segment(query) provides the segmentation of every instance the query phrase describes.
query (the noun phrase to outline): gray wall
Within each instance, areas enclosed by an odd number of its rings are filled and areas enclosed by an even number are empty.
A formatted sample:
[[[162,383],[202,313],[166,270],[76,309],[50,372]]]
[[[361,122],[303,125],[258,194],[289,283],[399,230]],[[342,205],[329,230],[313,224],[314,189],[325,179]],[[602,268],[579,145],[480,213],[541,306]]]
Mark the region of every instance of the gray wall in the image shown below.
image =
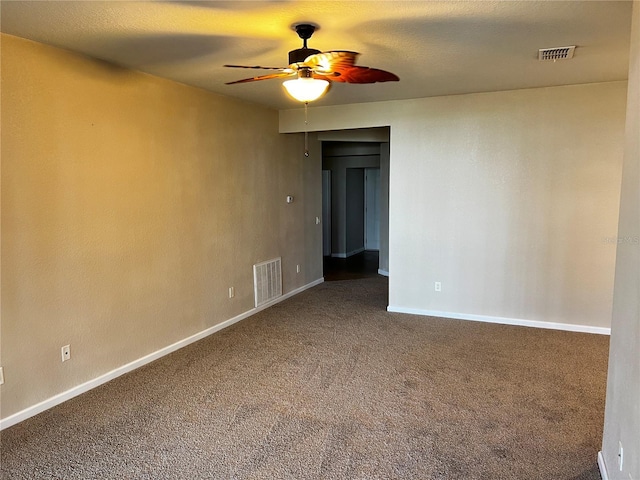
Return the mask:
[[[629,82],[627,102],[627,118],[619,227],[617,240],[618,244],[610,351],[604,434],[601,460],[604,460],[605,468],[610,480],[640,479],[640,270],[640,4],[634,3]],[[620,441],[624,447],[624,460],[621,472],[618,465],[618,446]]]
[[[607,333],[610,328],[616,248],[610,240],[617,235],[627,82],[603,83],[314,108],[309,110],[319,131],[390,125],[389,260],[390,273],[389,308],[423,314]],[[297,131],[304,122],[303,110],[280,111],[280,131]],[[434,292],[434,281],[442,282],[442,292]]]
[[[346,174],[346,251],[348,256],[364,251],[364,169],[360,168],[347,168]]]
[[[381,188],[380,201],[380,243],[379,266],[379,272],[386,275],[389,275],[389,181],[390,159],[390,146],[389,142],[383,142],[380,146],[380,184]]]

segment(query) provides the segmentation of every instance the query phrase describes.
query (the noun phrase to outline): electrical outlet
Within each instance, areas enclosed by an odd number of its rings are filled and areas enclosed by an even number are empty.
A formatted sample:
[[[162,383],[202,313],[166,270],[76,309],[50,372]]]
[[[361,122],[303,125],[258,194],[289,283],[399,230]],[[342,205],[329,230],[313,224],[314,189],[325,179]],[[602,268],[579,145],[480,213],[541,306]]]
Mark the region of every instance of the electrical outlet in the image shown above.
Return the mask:
[[[70,345],[67,345],[62,347],[61,348],[62,363],[68,360],[70,360]]]
[[[235,296],[235,291],[234,287],[229,287],[229,292],[228,290],[229,296],[229,298],[234,298]]]
[[[4,380],[3,367],[0,367],[0,385],[4,384]]]
[[[300,270],[300,266],[298,263],[296,266],[296,273],[300,273],[301,269]]]
[[[441,282],[435,282],[435,291],[437,292],[441,292]]]
[[[623,447],[621,442],[619,440],[619,446],[618,461],[619,471],[622,471],[623,469],[624,453]]]

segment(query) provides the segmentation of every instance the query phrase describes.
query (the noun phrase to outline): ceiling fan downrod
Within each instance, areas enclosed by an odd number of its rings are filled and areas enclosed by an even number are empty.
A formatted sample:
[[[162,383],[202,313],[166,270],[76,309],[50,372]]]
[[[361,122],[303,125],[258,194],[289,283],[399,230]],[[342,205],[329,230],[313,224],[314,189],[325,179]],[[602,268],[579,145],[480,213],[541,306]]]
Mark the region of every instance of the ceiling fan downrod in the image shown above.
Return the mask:
[[[312,49],[307,47],[307,41],[319,27],[318,25],[309,23],[292,24],[292,29],[295,30],[298,35],[303,41],[303,48],[293,50],[289,52],[289,64],[302,63],[311,55],[320,53],[320,50]]]

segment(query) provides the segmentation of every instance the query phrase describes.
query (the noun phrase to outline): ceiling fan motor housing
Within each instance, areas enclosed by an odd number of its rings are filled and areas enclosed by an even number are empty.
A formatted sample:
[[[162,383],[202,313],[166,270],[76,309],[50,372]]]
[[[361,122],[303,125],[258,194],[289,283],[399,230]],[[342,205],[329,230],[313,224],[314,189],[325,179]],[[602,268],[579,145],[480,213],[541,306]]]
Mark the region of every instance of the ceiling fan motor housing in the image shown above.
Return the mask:
[[[305,61],[305,59],[311,55],[322,53],[318,50],[309,48],[299,48],[301,49],[296,49],[289,52],[289,65],[296,63],[301,63]]]

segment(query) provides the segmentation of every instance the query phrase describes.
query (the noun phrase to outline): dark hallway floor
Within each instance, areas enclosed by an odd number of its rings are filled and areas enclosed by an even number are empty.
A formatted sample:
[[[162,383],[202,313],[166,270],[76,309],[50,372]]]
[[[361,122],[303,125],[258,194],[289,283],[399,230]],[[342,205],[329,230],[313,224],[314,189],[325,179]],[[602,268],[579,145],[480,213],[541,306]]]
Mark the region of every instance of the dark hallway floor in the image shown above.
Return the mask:
[[[378,276],[379,255],[379,251],[365,251],[347,258],[324,257],[324,264],[323,269],[325,281],[331,281],[355,279]]]

